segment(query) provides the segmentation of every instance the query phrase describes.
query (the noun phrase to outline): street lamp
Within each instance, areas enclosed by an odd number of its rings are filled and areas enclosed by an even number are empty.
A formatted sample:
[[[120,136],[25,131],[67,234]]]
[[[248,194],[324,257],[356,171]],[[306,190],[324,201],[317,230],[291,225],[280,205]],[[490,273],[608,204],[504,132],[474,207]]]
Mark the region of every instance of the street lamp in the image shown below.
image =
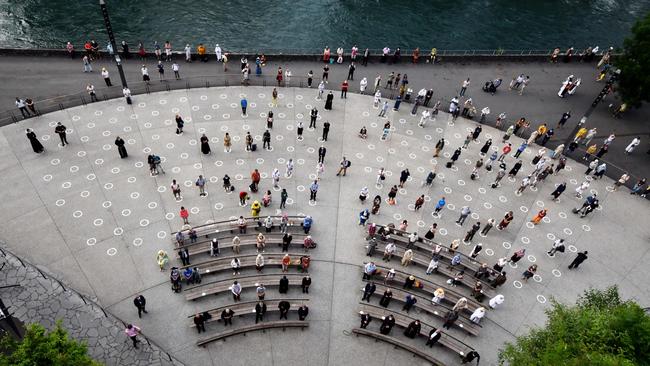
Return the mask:
[[[128,88],[121,62],[113,32],[108,13],[105,0],[99,0],[99,2],[109,40],[114,51],[115,60],[123,88]]]

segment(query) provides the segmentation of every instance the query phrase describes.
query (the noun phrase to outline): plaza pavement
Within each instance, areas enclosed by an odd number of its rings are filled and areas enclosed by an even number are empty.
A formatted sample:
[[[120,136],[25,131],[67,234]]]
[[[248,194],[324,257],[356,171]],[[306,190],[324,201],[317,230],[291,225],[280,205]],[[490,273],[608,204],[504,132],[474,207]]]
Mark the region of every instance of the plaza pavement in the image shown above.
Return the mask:
[[[507,268],[508,282],[498,290],[507,299],[501,308],[489,311],[478,336],[471,337],[452,329],[451,333],[478,350],[484,364],[495,365],[499,346],[543,322],[551,298],[570,303],[586,288],[617,284],[625,298],[633,298],[645,306],[650,298],[644,269],[650,255],[645,244],[650,230],[646,224],[647,202],[629,194],[626,188],[611,193],[612,179],[591,181],[591,189],[599,194],[602,208],[582,220],[570,211],[583,202],[572,195],[576,186],[584,180],[584,167],[571,160],[559,176],[551,176],[535,190],[527,190],[519,197],[514,192],[521,178],[530,172],[534,146],[521,155],[525,163],[515,182],[505,179],[499,189],[488,188],[496,173],[482,170],[478,181],[469,180],[470,171],[486,138],[494,138],[493,149],[500,147],[500,132],[489,127],[462,153],[455,169],[445,169],[444,164],[476,124],[460,118],[454,124],[445,112],[419,129],[419,116],[410,116],[410,104],[379,119],[371,97],[351,94],[343,101],[336,92],[333,111],[325,111],[314,89],[282,88],[278,107],[269,108],[271,89],[254,86],[182,90],[135,96],[131,106],[118,99],[60,111],[0,128],[0,183],[3,187],[0,236],[12,251],[44,267],[121,318],[141,326],[144,333],[187,365],[299,364],[330,365],[365,363],[425,364],[409,354],[378,342],[352,336],[349,331],[358,325],[357,304],[361,297],[361,266],[365,257],[364,229],[357,224],[357,215],[364,207],[356,197],[363,186],[386,199],[390,184],[396,184],[401,170],[408,167],[412,176],[393,207],[383,202],[380,213],[369,221],[385,224],[405,219],[422,235],[434,220],[440,227],[435,239],[445,245],[465,234],[475,220],[500,219],[507,210],[515,211],[515,219],[505,231],[492,230],[486,238],[476,236],[485,246],[478,259],[489,264],[521,247],[527,248],[527,256],[516,266]],[[293,177],[279,180],[292,200],[286,210],[289,214],[310,214],[315,218],[312,233],[319,246],[312,253],[309,329],[277,331],[235,337],[200,349],[194,345],[198,337],[187,316],[232,301],[226,294],[190,302],[170,291],[168,272],[160,272],[155,262],[156,252],[163,248],[175,259],[171,234],[180,227],[179,205],[191,209],[190,222],[194,225],[246,215],[251,211],[239,207],[236,195],[223,192],[220,177],[229,173],[238,191],[248,185],[250,172],[257,167],[263,173],[260,193],[271,188],[270,173],[275,166],[283,170],[288,157],[297,163]],[[332,123],[317,203],[309,204],[308,187],[316,172],[318,140],[325,119]],[[273,152],[260,149],[266,111],[274,109]],[[315,104],[321,113],[316,132],[305,128],[304,141],[296,140],[296,120],[309,124],[309,111]],[[145,164],[148,151],[161,155],[167,174],[151,177]],[[23,130],[33,128],[45,146],[44,154],[34,154]],[[589,250],[589,258],[577,272],[566,270],[576,250]],[[149,313],[139,320],[131,299],[141,292],[148,300]],[[53,131],[56,120],[68,127],[70,146],[60,147]],[[546,255],[555,237],[566,238],[568,252],[551,258]],[[522,272],[532,261],[539,265],[538,277],[524,284],[518,281]],[[461,206],[470,205],[474,214],[462,228],[454,224]],[[242,139],[246,130],[252,131],[260,150],[245,153]],[[209,179],[207,197],[200,197],[193,183],[200,173]],[[543,206],[550,212],[542,224],[531,228],[527,221]],[[118,134],[126,140],[129,158],[121,160],[113,143]],[[175,202],[169,189],[172,178],[183,184],[183,202]],[[432,218],[433,205],[444,194],[449,202],[440,219]],[[548,195],[561,180],[569,184],[559,202],[552,202]],[[334,176],[342,155],[353,162],[346,177]],[[441,348],[433,348],[434,355],[452,366],[459,358]],[[448,140],[443,157],[432,159],[433,146],[441,136]],[[211,139],[212,155],[200,153],[198,139],[203,132]],[[232,154],[224,154],[221,140],[226,130],[234,137]],[[431,187],[423,188],[420,182],[435,165],[439,174]],[[180,113],[186,122],[184,135],[175,135],[174,113]],[[273,190],[273,206],[262,210],[261,216],[278,214],[278,192]],[[394,128],[386,142],[379,139],[384,121],[391,120]],[[374,186],[378,168],[389,171],[384,187]],[[428,201],[418,213],[409,208],[421,193]],[[238,103],[244,94],[249,102],[249,114],[243,117]],[[441,322],[417,311],[412,314],[438,326]],[[356,134],[363,124],[368,128],[368,140],[359,139]],[[407,340],[395,327],[394,336],[422,347],[424,342]],[[208,335],[223,330],[220,324],[209,324]],[[250,316],[234,320],[235,326],[254,321]],[[232,278],[227,270],[212,279]],[[243,300],[254,300],[253,292],[244,292]],[[438,274],[431,279],[441,284],[446,278]],[[422,275],[424,269],[409,267],[410,271]],[[277,298],[276,289],[270,289],[267,297]],[[472,245],[461,245],[462,252],[469,253]],[[506,161],[509,170],[515,160],[510,156]],[[288,296],[297,295],[299,290],[291,289]],[[513,136],[515,147],[522,140]],[[378,329],[376,320],[368,328]]]
[[[564,111],[571,110],[572,116],[564,128],[556,131],[548,146],[554,148],[564,141],[603,87],[603,83],[596,82],[597,71],[595,65],[576,62],[564,63],[513,61],[496,58],[490,61],[477,61],[472,59],[448,60],[444,58],[440,64],[433,65],[422,62],[418,65],[411,64],[408,57],[403,57],[403,62],[397,65],[372,63],[365,67],[358,64],[354,79],[350,84],[350,92],[358,92],[361,78],[367,77],[370,90],[378,73],[382,76],[382,85],[391,71],[409,75],[409,86],[416,92],[422,88],[432,88],[434,92],[433,103],[440,98],[446,111],[450,99],[458,93],[462,81],[468,77],[472,80],[465,97],[471,97],[479,113],[487,105],[491,111],[486,123],[493,126],[497,116],[503,111],[508,115],[504,129],[524,115],[534,128],[543,122],[554,128]],[[83,73],[81,60],[55,56],[48,57],[4,56],[0,58],[0,66],[4,71],[0,91],[0,110],[14,108],[15,96],[39,100],[67,94],[83,93],[88,82],[94,84],[101,98],[104,83],[100,75],[101,67],[107,67],[114,85],[120,85],[119,76],[115,65],[106,59],[93,63],[94,73]],[[607,174],[611,177],[618,177],[626,170],[633,175],[631,181],[650,176],[650,166],[646,152],[650,149],[650,128],[647,105],[640,109],[629,109],[621,120],[613,118],[607,108],[610,103],[621,104],[612,96],[608,96],[596,109],[587,122],[588,128],[597,127],[598,133],[594,140],[599,146],[612,131],[617,136],[605,158],[609,166]],[[186,64],[182,55],[174,55],[179,60],[183,81],[169,83],[174,88],[185,88],[186,78],[195,78],[192,84],[202,86],[204,78],[213,85],[224,82],[223,66],[212,59],[209,63],[196,62]],[[273,83],[279,65],[292,71],[295,85],[306,76],[309,70],[313,70],[315,87],[322,76],[323,63],[300,60],[294,61],[279,61],[269,55],[269,61],[262,73]],[[134,58],[124,62],[125,75],[132,90],[143,89],[140,69],[143,62]],[[330,65],[329,88],[339,92],[341,83],[347,76],[348,67],[347,63]],[[569,74],[582,79],[582,83],[575,94],[567,98],[559,98],[556,93]],[[523,95],[508,90],[507,85],[512,78],[520,74],[530,75],[531,80]],[[494,95],[482,92],[481,87],[485,81],[501,77],[505,82]],[[239,57],[231,57],[228,73],[231,85],[236,85],[239,78]],[[624,149],[638,135],[642,142],[632,155],[624,155]],[[159,83],[154,60],[151,56],[146,62],[153,83]],[[166,63],[167,80],[173,77],[170,64]],[[574,156],[582,156],[580,149]]]

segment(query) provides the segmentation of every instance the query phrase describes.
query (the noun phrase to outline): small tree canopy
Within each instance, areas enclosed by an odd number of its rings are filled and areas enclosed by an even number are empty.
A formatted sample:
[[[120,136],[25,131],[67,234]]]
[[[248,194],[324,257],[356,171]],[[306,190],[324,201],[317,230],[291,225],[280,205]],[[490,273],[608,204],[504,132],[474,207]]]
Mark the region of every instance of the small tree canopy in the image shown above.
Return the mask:
[[[6,336],[0,340],[0,366],[32,366],[36,365],[67,366],[101,366],[101,364],[90,358],[87,354],[87,349],[86,345],[69,338],[66,330],[62,328],[61,323],[57,322],[56,328],[50,332],[46,332],[45,328],[39,324],[31,324],[28,328],[22,341],[17,341],[10,337]]]
[[[610,287],[603,291],[591,289],[585,292],[578,300],[576,305],[568,306],[552,301],[552,307],[546,311],[548,318],[545,328],[533,329],[528,335],[517,337],[515,344],[507,343],[499,355],[500,363],[514,366],[523,365],[615,366],[650,365],[650,318],[639,305],[631,301],[621,301],[616,287]]]
[[[642,102],[646,102],[650,101],[650,12],[645,17],[637,21],[631,30],[632,35],[624,40],[624,54],[616,59],[616,64],[621,71],[618,90],[620,95],[624,102],[634,106],[640,106]]]

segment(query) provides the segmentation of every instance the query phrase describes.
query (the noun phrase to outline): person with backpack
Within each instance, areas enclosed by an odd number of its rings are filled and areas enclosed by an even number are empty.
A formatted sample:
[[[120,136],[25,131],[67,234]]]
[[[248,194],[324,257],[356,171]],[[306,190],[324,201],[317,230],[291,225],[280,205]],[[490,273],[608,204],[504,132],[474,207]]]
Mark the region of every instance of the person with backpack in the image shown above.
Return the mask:
[[[348,161],[344,155],[340,163],[340,168],[337,174],[335,175],[339,176],[341,175],[345,176],[346,175],[347,167],[348,169],[351,165],[351,163],[349,160]]]

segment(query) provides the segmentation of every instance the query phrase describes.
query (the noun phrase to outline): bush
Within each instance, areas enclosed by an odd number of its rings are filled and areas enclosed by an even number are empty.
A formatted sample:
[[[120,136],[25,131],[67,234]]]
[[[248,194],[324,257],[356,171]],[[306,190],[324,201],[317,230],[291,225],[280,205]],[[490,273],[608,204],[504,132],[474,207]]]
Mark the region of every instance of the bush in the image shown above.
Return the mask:
[[[39,324],[32,324],[28,327],[24,337],[21,341],[17,341],[10,337],[6,336],[0,340],[0,366],[31,366],[35,365],[70,366],[101,366],[101,364],[90,358],[87,354],[87,348],[85,343],[81,343],[69,338],[66,330],[62,328],[61,323],[57,322],[56,328],[52,332],[47,332],[45,328]]]
[[[519,365],[588,365],[592,366],[607,365],[650,365],[650,318],[639,305],[631,301],[622,301],[615,286],[602,291],[590,289],[582,295],[574,306],[568,306],[552,301],[552,308],[546,311],[548,318],[545,328],[532,330],[528,335],[518,337],[514,344],[507,343],[499,356],[500,364]]]

